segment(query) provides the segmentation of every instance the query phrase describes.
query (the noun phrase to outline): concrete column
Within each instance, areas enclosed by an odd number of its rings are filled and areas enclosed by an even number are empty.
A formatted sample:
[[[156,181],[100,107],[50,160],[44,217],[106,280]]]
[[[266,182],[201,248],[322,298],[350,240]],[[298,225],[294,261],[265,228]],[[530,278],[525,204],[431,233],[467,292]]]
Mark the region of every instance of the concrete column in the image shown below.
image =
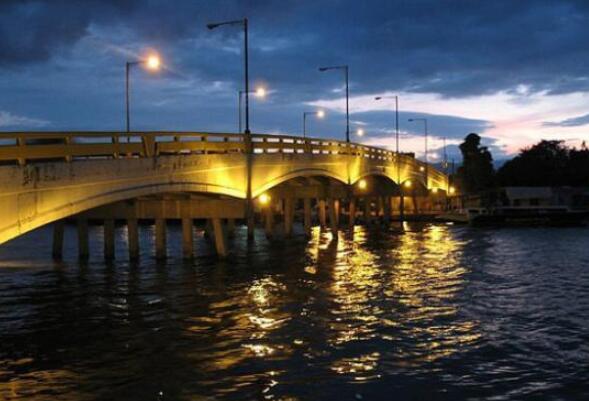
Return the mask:
[[[78,249],[78,255],[80,260],[87,260],[89,256],[89,249],[88,226],[88,222],[86,218],[78,217],[77,222]]]
[[[376,215],[377,219],[383,217],[384,217],[384,205],[383,198],[382,196],[378,196],[376,200],[377,200],[377,206]]]
[[[251,216],[246,219],[247,221],[247,236],[249,240],[250,240],[254,238],[255,222],[254,216],[252,212],[252,216]]]
[[[337,216],[336,205],[335,207],[336,202],[334,198],[329,198],[328,200],[329,216],[330,224],[330,228],[335,238],[336,237],[337,237],[338,228],[337,221]]]
[[[115,228],[114,219],[106,219],[103,224],[104,236],[104,256],[106,260],[110,260],[114,259],[115,253]]]
[[[353,228],[355,224],[356,206],[356,199],[355,197],[351,197],[349,201],[349,220],[348,220],[350,229],[351,228]]]
[[[318,201],[319,215],[319,219],[320,225],[322,229],[326,227],[326,203],[324,199],[319,199]]]
[[[371,198],[369,197],[364,197],[364,215],[365,223],[367,224],[371,223]]]
[[[227,256],[227,247],[225,234],[222,222],[220,218],[213,218],[212,221],[213,228],[215,241],[216,250],[219,257],[223,258]]]
[[[52,255],[53,259],[57,260],[61,260],[63,256],[64,227],[64,222],[61,220],[53,222],[53,240]]]
[[[235,233],[235,219],[231,218],[227,219],[227,234],[230,238],[234,237]]]
[[[334,203],[335,217],[336,224],[339,228],[340,217],[341,211],[341,202],[339,199],[335,199]]]
[[[294,199],[290,197],[284,199],[284,218],[285,236],[291,236],[292,232],[294,216]]]
[[[271,238],[273,234],[274,227],[274,214],[273,205],[269,204],[265,206],[264,211],[265,216],[264,220],[265,226],[265,233],[267,238]]]
[[[391,199],[388,195],[383,198],[383,219],[387,225],[391,220]]]
[[[311,199],[309,198],[304,198],[303,200],[304,212],[304,229],[306,233],[309,233],[311,229],[312,224],[311,207]]]
[[[155,239],[156,255],[156,259],[165,259],[167,255],[166,248],[166,220],[163,218],[155,218]]]
[[[404,194],[402,193],[400,194],[399,211],[399,219],[400,221],[404,221]]]
[[[204,237],[207,239],[212,241],[214,239],[213,226],[211,219],[207,219],[206,221],[204,233]]]
[[[139,241],[138,222],[136,218],[128,218],[127,221],[127,236],[128,244],[129,260],[135,260],[139,259]]]
[[[190,218],[182,218],[182,250],[184,259],[189,259],[193,258],[194,251],[193,238],[193,220]]]

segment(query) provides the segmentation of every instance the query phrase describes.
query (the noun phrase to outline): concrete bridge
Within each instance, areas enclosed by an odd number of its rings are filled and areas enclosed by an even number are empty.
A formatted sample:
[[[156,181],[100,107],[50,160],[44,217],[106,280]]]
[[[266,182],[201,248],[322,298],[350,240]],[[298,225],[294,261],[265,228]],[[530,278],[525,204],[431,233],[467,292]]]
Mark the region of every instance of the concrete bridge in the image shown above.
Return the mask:
[[[136,220],[154,219],[156,224],[156,243],[160,256],[165,256],[165,219],[181,219],[185,227],[185,255],[191,254],[192,223],[194,219],[209,219],[218,252],[223,255],[226,251],[223,238],[235,219],[244,219],[252,232],[256,220],[263,219],[267,233],[271,236],[276,212],[284,218],[285,233],[290,234],[297,207],[302,204],[305,228],[309,228],[315,211],[320,224],[326,225],[326,214],[330,217],[330,228],[337,230],[340,214],[344,213],[353,225],[359,203],[363,199],[363,215],[368,220],[374,217],[390,218],[395,208],[402,215],[407,206],[405,196],[413,199],[412,209],[417,209],[418,197],[430,207],[441,204],[450,188],[446,175],[406,154],[399,154],[383,149],[333,140],[257,134],[250,135],[185,132],[36,132],[8,132],[0,134],[0,244],[41,226],[55,222],[54,255],[59,258],[63,231],[62,219],[75,218],[79,221],[80,256],[87,254],[87,219],[105,219],[105,256],[112,256],[114,244],[108,244],[116,219],[128,220],[130,257],[137,256]],[[247,203],[248,192],[252,201]]]

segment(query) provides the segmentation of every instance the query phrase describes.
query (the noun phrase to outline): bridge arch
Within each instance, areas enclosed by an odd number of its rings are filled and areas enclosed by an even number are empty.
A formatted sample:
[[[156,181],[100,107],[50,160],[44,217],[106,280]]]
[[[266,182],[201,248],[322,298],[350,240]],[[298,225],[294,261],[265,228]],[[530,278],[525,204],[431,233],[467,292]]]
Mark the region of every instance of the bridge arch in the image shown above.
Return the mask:
[[[276,177],[257,186],[255,191],[252,191],[252,197],[257,197],[263,193],[279,185],[294,179],[299,178],[322,177],[330,178],[342,184],[347,184],[347,176],[340,174],[328,169],[306,168],[300,168],[302,169],[297,169]]]

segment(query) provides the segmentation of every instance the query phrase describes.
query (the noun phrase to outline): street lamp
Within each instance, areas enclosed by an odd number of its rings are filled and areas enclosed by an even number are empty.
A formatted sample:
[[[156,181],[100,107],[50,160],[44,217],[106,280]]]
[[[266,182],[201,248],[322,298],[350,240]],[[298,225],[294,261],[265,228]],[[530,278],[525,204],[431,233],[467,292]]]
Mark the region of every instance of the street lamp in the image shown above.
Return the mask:
[[[238,133],[242,133],[242,100],[243,96],[246,92],[242,90],[238,90],[238,111],[239,125],[238,123],[239,129]],[[250,91],[249,93],[254,95],[259,98],[263,98],[265,97],[267,92],[266,92],[265,88],[260,87],[255,91]]]
[[[363,136],[365,132],[364,129],[360,128],[358,130],[357,128],[356,135],[360,137],[362,137]]]
[[[395,121],[396,143],[396,152],[398,155],[399,151],[399,99],[398,95],[393,96],[381,97],[382,96],[375,97],[376,102],[377,101],[383,99],[390,99],[394,98],[395,100]]]
[[[308,111],[304,112],[303,115],[303,138],[306,138],[306,120],[308,115],[314,115],[318,117],[316,118],[324,118],[325,116],[325,112],[322,110],[318,110],[320,111],[313,111],[315,112]]]
[[[249,69],[248,46],[248,18],[243,19],[228,21],[217,23],[211,23],[207,24],[207,28],[210,30],[226,25],[242,25],[244,32],[244,74],[245,112],[245,139],[247,160],[247,164],[246,213],[248,229],[248,239],[253,239],[254,229],[254,219],[252,199],[252,165],[253,161],[252,156],[253,150],[251,140],[251,133],[249,123]]]
[[[425,149],[424,159],[425,161],[425,182],[426,188],[428,185],[428,122],[427,118],[414,118],[407,121],[412,122],[422,121],[424,124]]]
[[[245,134],[248,135],[251,133],[249,126],[249,72],[248,49],[248,18],[243,18],[245,19],[235,20],[217,23],[211,23],[207,24],[207,28],[211,30],[224,25],[242,25],[244,30],[244,68],[245,72],[244,75],[245,87],[244,91],[245,95]]]
[[[130,132],[130,88],[129,90],[130,82],[130,71],[131,67],[140,64],[144,64],[147,69],[154,71],[159,70],[161,62],[159,56],[155,55],[150,55],[145,60],[128,61],[126,62],[125,77],[125,83],[126,117],[126,132]]]
[[[320,67],[318,70],[322,72],[330,70],[343,70],[345,74],[346,96],[346,142],[350,142],[349,118],[349,70],[348,65],[341,65],[343,66],[338,66]]]

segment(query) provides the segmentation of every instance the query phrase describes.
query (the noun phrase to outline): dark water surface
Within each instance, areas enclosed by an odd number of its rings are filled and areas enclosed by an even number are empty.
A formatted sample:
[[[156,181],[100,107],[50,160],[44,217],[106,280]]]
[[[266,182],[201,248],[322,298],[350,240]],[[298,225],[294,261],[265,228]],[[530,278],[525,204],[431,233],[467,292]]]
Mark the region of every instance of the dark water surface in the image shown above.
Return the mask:
[[[196,238],[198,257],[190,264],[180,260],[180,227],[172,226],[168,237],[170,256],[166,263],[156,264],[151,250],[153,232],[146,228],[142,232],[144,251],[140,264],[129,264],[121,240],[116,262],[106,265],[101,259],[100,229],[91,228],[92,256],[87,265],[76,262],[74,228],[68,226],[65,238],[73,243],[61,265],[50,261],[50,228],[43,229],[0,247],[0,399],[7,400],[402,400],[524,399],[545,400],[589,400],[589,228],[484,230],[444,225],[403,225],[384,232],[357,227],[353,234],[340,232],[339,241],[331,241],[331,234],[315,232],[310,241],[300,235],[291,241],[268,241],[261,235],[248,246],[243,229],[237,232],[229,260],[218,262],[202,235]],[[116,231],[123,238],[125,229]]]

